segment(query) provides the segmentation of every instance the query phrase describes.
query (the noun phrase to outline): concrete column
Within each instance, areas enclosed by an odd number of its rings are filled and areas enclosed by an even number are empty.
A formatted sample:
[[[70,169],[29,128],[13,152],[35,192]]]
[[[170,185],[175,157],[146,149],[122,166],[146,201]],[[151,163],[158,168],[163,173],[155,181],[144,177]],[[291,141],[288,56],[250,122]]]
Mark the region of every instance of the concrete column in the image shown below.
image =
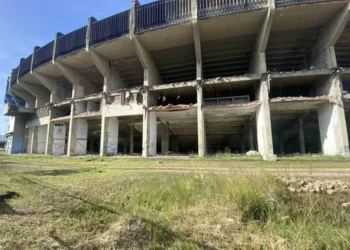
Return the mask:
[[[163,155],[167,154],[167,153],[169,150],[169,124],[167,121],[166,123],[161,125],[163,125],[162,133],[161,144],[161,152]]]
[[[279,134],[281,135],[278,135],[278,140],[279,144],[278,142],[280,154],[283,155],[284,153],[284,145],[283,138],[283,134]]]
[[[263,75],[261,79],[259,88],[257,90],[257,95],[256,93],[257,98],[261,103],[256,112],[257,139],[258,143],[258,151],[262,156],[264,160],[272,161],[276,161],[277,159],[273,151],[273,146],[271,126],[271,122],[269,102],[269,97],[270,75]]]
[[[26,129],[25,124],[26,126],[26,121],[25,117],[19,116],[15,117],[10,118],[10,123],[12,118],[13,124],[14,122],[12,131],[13,129],[11,148],[9,149],[9,153],[12,154],[16,154],[21,153],[23,152],[25,135]]]
[[[198,80],[202,80],[203,78],[203,73],[202,56],[201,43],[199,26],[198,21],[198,10],[197,1],[192,1],[191,3],[192,19],[193,31],[194,43],[196,59],[196,79]]]
[[[142,156],[144,157],[155,156],[157,153],[157,120],[156,113],[148,110],[145,110],[143,116],[143,137]]]
[[[299,131],[298,135],[299,141],[299,146],[300,152],[301,154],[305,154],[306,152],[305,146],[304,131],[304,127],[303,118],[299,118],[299,124],[298,122],[299,127]]]
[[[134,125],[133,123],[130,127],[130,154],[133,154],[134,152]]]
[[[275,13],[275,2],[274,0],[270,0],[268,1],[269,7],[267,10],[265,18],[260,28],[252,55],[252,57],[250,67],[250,73],[258,74],[265,73],[267,70],[266,61],[266,57],[265,53],[272,26]]]
[[[47,126],[46,142],[45,151],[45,155],[52,154],[53,148],[53,142],[54,128],[54,124],[55,123],[51,122],[52,116],[52,109],[50,109],[49,112],[49,122]]]
[[[45,153],[46,146],[47,132],[47,125],[42,125],[37,127],[36,128],[36,134],[35,132],[36,141],[37,145],[35,146],[36,152],[34,153],[43,154]]]
[[[87,132],[87,121],[83,119],[74,119],[74,115],[86,112],[86,107],[83,102],[77,103],[71,103],[71,110],[69,128],[68,140],[67,151],[67,155],[69,156],[86,154]],[[73,85],[72,97],[73,99],[84,95],[84,87],[77,84]]]
[[[325,104],[317,110],[318,114],[319,125],[321,141],[323,153],[327,155],[335,155],[350,156],[349,149],[348,133],[347,128],[345,116],[344,107],[342,99],[341,88],[341,82],[339,72],[334,72],[329,78],[326,82],[322,84],[318,84],[316,87],[316,95],[326,95],[330,98],[330,102]]]
[[[203,90],[201,85],[197,85],[197,116],[198,136],[198,153],[199,157],[204,157],[207,153],[206,133],[205,120],[204,112],[203,107],[204,106],[203,99]]]
[[[38,138],[37,127],[33,127],[29,128],[29,153],[32,154],[37,153],[37,144]]]
[[[63,123],[56,122],[52,123],[52,142],[51,151],[50,153],[54,155],[63,155],[65,151],[65,147],[66,129],[66,124],[64,123]]]
[[[250,119],[248,122],[248,132],[249,146],[249,150],[251,151],[255,150],[254,145],[254,140],[253,127],[252,122]]]
[[[130,29],[129,37],[135,49],[137,55],[143,67],[144,71],[144,86],[149,86],[158,85],[162,83],[162,80],[157,67],[151,55],[143,45],[141,41],[138,38],[135,33],[136,13],[136,2],[132,0],[131,4],[130,15],[129,31]]]
[[[111,117],[109,118],[105,118],[103,121],[101,135],[100,156],[109,155],[117,155],[118,153],[119,137],[119,121],[117,117]],[[103,142],[102,140],[103,137]]]
[[[240,135],[241,143],[241,153],[244,154],[245,152],[245,144],[244,135],[242,134]]]

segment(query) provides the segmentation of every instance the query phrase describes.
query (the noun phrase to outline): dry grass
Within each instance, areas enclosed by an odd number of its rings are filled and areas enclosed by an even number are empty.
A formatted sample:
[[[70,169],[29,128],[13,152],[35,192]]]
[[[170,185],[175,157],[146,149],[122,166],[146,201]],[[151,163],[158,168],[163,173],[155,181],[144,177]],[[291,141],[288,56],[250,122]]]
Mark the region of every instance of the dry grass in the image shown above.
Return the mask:
[[[7,190],[16,190],[21,196],[0,204],[0,248],[9,249],[350,249],[350,214],[341,209],[340,202],[350,198],[348,194],[333,196],[301,194],[290,194],[283,185],[273,177],[264,175],[252,175],[157,173],[123,171],[122,168],[101,167],[96,170],[89,166],[62,169],[56,166],[47,167],[41,166],[21,167],[2,163],[0,167],[0,192]]]

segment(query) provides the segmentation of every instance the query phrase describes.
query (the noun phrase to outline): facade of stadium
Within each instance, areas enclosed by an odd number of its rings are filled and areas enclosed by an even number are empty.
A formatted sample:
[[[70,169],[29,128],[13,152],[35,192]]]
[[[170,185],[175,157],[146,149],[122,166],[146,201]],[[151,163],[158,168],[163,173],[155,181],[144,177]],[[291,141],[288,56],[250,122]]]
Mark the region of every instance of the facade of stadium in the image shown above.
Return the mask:
[[[198,152],[199,156],[219,152],[245,153],[250,150],[257,150],[265,160],[276,160],[276,154],[309,153],[349,156],[350,92],[350,1],[270,0],[162,0],[143,5],[132,0],[130,9],[101,20],[88,18],[87,25],[67,34],[57,33],[52,41],[40,47],[35,47],[28,57],[20,60],[19,65],[13,69],[7,84],[4,115],[13,117],[12,131],[8,136],[8,153],[33,153],[75,156],[93,153],[102,155],[139,154],[145,157],[172,153],[186,154]]]

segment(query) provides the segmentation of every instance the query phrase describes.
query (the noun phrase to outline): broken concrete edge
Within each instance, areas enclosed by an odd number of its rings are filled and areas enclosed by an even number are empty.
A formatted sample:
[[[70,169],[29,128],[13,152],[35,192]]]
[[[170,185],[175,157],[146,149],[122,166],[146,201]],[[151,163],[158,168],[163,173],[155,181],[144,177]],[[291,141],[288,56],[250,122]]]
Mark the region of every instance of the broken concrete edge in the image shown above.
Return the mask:
[[[268,101],[272,103],[279,102],[290,102],[307,101],[323,101],[321,100],[328,101],[329,101],[333,98],[329,96],[324,96],[308,97],[301,96],[297,97],[282,97],[272,98]]]
[[[91,112],[86,112],[74,115],[73,118],[81,118],[90,117],[101,116],[102,114],[102,112],[100,111],[95,111]]]

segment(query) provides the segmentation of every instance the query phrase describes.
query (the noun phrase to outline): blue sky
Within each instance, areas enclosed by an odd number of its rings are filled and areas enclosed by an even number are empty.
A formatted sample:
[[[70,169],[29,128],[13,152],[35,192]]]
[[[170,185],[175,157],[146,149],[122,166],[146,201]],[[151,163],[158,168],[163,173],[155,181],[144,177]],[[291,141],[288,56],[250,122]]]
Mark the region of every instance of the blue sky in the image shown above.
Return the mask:
[[[25,58],[30,55],[34,47],[44,45],[53,39],[55,32],[67,33],[83,26],[87,24],[88,17],[93,16],[99,20],[130,8],[131,0],[100,0],[96,1],[88,0],[61,0],[57,1],[49,0],[1,0],[0,7],[0,82],[1,86],[0,91],[0,110],[2,115],[4,102],[3,102],[6,83],[6,80],[13,68],[17,67],[21,58]],[[7,118],[1,115],[0,120],[0,134],[5,133],[7,126]],[[153,1],[147,0],[141,0],[140,3],[143,4]]]

